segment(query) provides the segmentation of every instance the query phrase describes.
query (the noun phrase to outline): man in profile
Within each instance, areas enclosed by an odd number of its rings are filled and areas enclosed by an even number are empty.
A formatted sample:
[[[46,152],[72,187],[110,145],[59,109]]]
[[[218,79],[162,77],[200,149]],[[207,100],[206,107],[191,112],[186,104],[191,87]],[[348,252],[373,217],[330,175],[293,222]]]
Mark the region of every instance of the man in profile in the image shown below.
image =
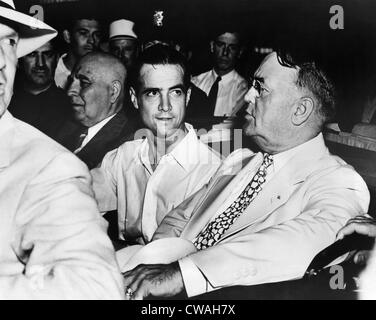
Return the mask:
[[[94,168],[100,164],[105,154],[114,149],[126,141],[132,140],[138,125],[138,121],[127,116],[123,106],[125,94],[127,73],[125,68],[119,59],[108,53],[98,52],[94,52],[86,55],[80,60],[73,71],[67,88],[73,114],[74,122],[68,120],[57,136],[57,141],[76,154],[81,160],[85,162],[90,169]]]
[[[0,97],[0,277],[0,299],[118,299],[123,297],[122,282],[115,259],[113,248],[106,234],[106,224],[99,214],[90,184],[90,176],[85,165],[70,153],[35,128],[13,117],[7,110],[12,94],[13,84],[18,58],[29,54],[56,36],[56,31],[42,22],[15,10],[13,0],[0,1],[0,75],[2,86]]]
[[[321,129],[334,113],[333,87],[323,71],[308,56],[297,59],[294,55],[281,52],[273,52],[266,57],[254,74],[252,86],[245,96],[247,107],[243,132],[259,147],[260,152],[254,153],[246,149],[237,150],[227,157],[209,183],[193,196],[168,214],[155,232],[151,245],[157,245],[156,240],[169,237],[180,237],[179,241],[171,238],[171,245],[176,247],[179,242],[190,245],[189,252],[185,251],[167,263],[140,265],[124,274],[128,299],[140,299],[149,295],[169,297],[185,291],[189,297],[230,286],[269,283],[301,278],[315,255],[335,241],[336,235],[349,219],[368,210],[370,196],[366,184],[355,170],[338,157],[331,155],[325,145]]]

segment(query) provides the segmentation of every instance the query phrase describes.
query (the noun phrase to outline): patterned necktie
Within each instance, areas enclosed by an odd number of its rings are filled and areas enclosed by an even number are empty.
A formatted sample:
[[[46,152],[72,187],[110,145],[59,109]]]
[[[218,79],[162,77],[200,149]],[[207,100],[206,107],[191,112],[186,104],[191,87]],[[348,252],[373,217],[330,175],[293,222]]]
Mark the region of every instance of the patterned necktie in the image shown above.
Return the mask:
[[[194,241],[194,244],[198,250],[202,250],[212,246],[221,238],[225,231],[229,229],[230,227],[253,200],[262,189],[262,186],[265,182],[266,171],[273,161],[272,156],[266,153],[265,152],[263,162],[249,184],[246,187],[236,200],[221,214],[208,224],[199,234]]]
[[[210,114],[212,116],[214,116],[215,109],[216,105],[218,92],[219,82],[221,81],[221,77],[219,76],[218,76],[212,86],[208,95],[209,105],[211,109]]]

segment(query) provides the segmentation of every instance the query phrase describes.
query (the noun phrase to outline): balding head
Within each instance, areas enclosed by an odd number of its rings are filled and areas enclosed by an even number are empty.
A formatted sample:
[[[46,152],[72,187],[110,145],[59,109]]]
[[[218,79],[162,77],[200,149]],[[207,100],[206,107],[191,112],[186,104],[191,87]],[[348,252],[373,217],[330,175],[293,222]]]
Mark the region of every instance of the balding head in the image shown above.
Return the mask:
[[[102,52],[94,52],[86,55],[79,61],[78,65],[85,65],[83,64],[91,65],[95,67],[93,70],[98,76],[102,76],[107,82],[117,81],[121,82],[123,88],[124,87],[127,75],[127,71],[121,61],[116,57],[110,54]]]
[[[119,59],[107,53],[94,52],[86,55],[78,62],[73,71],[71,77],[71,83],[68,89],[68,96],[70,97],[76,120],[85,126],[90,127],[98,123],[117,112],[121,109],[123,103],[126,77],[126,72],[125,68]]]

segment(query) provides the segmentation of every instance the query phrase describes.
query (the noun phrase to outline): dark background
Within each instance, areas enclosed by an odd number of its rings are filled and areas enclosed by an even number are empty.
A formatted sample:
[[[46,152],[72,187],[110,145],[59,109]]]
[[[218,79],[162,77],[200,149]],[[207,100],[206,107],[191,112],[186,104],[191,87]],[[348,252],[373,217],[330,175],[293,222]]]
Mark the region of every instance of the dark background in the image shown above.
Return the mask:
[[[127,18],[136,22],[136,31],[141,39],[149,39],[162,35],[166,38],[182,40],[191,47],[193,52],[192,65],[195,74],[210,69],[210,57],[208,53],[208,42],[218,26],[225,24],[243,32],[247,49],[238,67],[240,73],[247,77],[252,73],[262,57],[254,52],[254,47],[275,47],[276,43],[291,42],[296,46],[310,51],[326,70],[336,85],[338,117],[342,128],[349,131],[354,123],[359,122],[361,111],[368,96],[376,96],[376,16],[376,1],[370,0],[310,0],[175,0],[83,0],[72,2],[61,2],[53,4],[45,4],[53,0],[15,0],[16,6],[26,13],[33,4],[42,4],[45,12],[45,21],[61,31],[70,17],[80,10],[93,12],[106,23],[119,18]],[[341,5],[344,10],[344,30],[332,30],[328,24],[332,16],[329,12],[331,5]],[[153,26],[153,14],[155,10],[163,10],[165,18],[162,30]]]

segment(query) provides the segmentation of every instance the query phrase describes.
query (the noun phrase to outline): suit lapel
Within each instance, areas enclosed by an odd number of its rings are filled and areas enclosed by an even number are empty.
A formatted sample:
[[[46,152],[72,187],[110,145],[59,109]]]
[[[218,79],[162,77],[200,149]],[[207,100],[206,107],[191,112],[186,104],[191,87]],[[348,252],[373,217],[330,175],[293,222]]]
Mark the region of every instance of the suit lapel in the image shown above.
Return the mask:
[[[234,177],[234,175],[225,175],[217,178],[215,182],[205,196],[194,210],[194,214],[187,224],[182,233],[181,236],[187,239],[192,240],[205,226],[208,222],[215,211],[218,206],[215,202],[221,199],[220,194],[222,190],[226,188],[227,185],[229,185]]]
[[[304,148],[291,159],[287,163],[287,164],[276,173],[272,180],[268,182],[260,193],[227,231],[220,241],[222,241],[234,234],[261,220],[273,212],[281,206],[286,203],[291,195],[300,183],[304,182],[306,178],[312,171],[314,167],[317,167],[317,163],[327,150],[325,145],[323,139],[319,139],[317,143],[311,146],[311,144]]]
[[[260,193],[228,230],[222,240],[234,233],[238,232],[241,229],[245,228],[263,218],[273,212],[279,207],[286,203],[295,188],[300,182],[304,181],[295,176],[293,166],[287,165],[287,168],[283,168],[274,176],[272,180],[268,182]]]
[[[134,133],[135,127],[132,122],[128,120],[123,111],[120,111],[117,115],[108,122],[85,146],[77,155],[86,163],[90,163],[89,167],[96,166],[101,160],[106,153],[117,147],[122,143],[129,139],[129,135]]]
[[[220,174],[213,178],[213,182],[209,186],[208,190],[203,198],[194,210],[194,214],[183,231],[181,236],[188,239],[193,239],[206,225],[217,212],[224,211],[237,197],[239,194],[232,192],[237,189],[239,183],[248,184],[244,179],[244,175],[236,171],[229,174]],[[241,170],[248,171],[250,170],[256,172],[262,161],[262,154],[258,154],[251,159]]]
[[[102,147],[106,142],[113,140],[114,137],[117,137],[126,123],[127,119],[118,113],[115,117],[108,122],[85,146],[79,153],[80,155],[87,154],[91,155],[96,151]]]

